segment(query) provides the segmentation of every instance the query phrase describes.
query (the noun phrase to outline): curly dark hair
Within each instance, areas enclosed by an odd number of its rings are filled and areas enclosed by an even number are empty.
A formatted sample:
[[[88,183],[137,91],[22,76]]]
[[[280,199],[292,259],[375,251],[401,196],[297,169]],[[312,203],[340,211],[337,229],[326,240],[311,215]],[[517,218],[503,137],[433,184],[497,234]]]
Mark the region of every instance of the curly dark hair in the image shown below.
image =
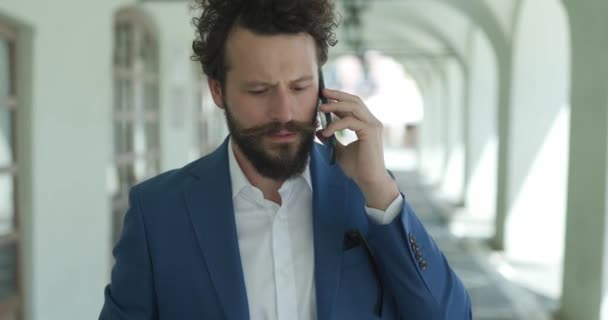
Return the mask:
[[[192,45],[194,53],[190,59],[200,61],[203,71],[208,77],[219,81],[223,87],[228,66],[225,57],[225,46],[229,33],[236,24],[255,33],[265,35],[307,33],[313,37],[317,46],[319,66],[327,62],[329,46],[333,46],[338,42],[335,38],[335,30],[339,23],[333,0],[194,0],[193,9],[202,11],[201,17],[195,17],[192,22],[196,28],[196,37]]]

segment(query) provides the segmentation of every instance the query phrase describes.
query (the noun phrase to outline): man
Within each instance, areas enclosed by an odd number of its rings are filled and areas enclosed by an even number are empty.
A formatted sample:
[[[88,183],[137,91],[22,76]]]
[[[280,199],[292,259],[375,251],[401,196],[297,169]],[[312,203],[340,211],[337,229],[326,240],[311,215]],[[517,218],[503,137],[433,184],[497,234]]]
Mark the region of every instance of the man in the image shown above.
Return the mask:
[[[121,238],[114,249],[116,260],[100,319],[409,319],[470,319],[470,302],[466,291],[427,232],[406,203],[384,165],[382,143],[382,126],[358,97],[332,90],[321,91],[331,102],[320,106],[321,112],[332,112],[340,118],[316,135],[323,140],[340,130],[348,128],[356,132],[358,140],[347,146],[337,145],[337,165],[329,165],[327,148],[314,142],[319,82],[318,69],[326,62],[328,47],[334,44],[335,17],[333,4],[328,0],[198,0],[204,13],[194,22],[200,35],[193,45],[195,55],[209,79],[209,86],[216,104],[225,111],[231,135],[216,151],[180,169],[163,174],[133,188]]]

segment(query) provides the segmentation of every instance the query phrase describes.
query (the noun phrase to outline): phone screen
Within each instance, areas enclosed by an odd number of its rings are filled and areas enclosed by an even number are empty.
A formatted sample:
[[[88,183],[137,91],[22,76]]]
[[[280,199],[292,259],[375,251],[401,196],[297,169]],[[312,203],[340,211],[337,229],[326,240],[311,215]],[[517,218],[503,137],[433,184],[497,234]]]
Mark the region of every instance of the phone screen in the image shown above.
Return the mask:
[[[325,87],[323,74],[320,68],[319,70],[319,103],[317,107],[317,112],[319,113],[319,117],[321,121],[321,124],[323,129],[327,128],[332,121],[331,113],[326,113],[320,112],[318,107],[320,104],[324,104],[328,103],[328,99],[323,96],[322,92]],[[336,140],[335,135],[331,135],[327,140],[325,144],[329,147],[330,157],[330,163],[331,165],[335,164],[336,160]]]

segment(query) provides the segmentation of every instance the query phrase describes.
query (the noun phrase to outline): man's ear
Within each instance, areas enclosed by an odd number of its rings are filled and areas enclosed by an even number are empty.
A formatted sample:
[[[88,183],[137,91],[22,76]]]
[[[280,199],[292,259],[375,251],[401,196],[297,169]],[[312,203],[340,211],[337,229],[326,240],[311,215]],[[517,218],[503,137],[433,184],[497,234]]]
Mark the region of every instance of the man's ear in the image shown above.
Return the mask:
[[[208,79],[208,85],[213,99],[215,104],[220,108],[222,109],[226,106],[225,105],[223,100],[222,87],[219,81],[215,79],[209,78]]]

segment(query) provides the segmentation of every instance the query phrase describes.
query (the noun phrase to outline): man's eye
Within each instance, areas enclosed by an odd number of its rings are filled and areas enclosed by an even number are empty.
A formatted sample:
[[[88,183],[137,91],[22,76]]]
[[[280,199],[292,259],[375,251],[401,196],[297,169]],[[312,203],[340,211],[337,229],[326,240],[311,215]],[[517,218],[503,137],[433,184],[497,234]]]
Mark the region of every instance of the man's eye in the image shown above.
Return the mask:
[[[296,91],[302,91],[307,89],[307,86],[303,86],[301,87],[294,87],[293,90]]]
[[[257,90],[250,90],[249,92],[250,94],[259,95],[263,94],[268,90],[264,89],[261,89]]]

